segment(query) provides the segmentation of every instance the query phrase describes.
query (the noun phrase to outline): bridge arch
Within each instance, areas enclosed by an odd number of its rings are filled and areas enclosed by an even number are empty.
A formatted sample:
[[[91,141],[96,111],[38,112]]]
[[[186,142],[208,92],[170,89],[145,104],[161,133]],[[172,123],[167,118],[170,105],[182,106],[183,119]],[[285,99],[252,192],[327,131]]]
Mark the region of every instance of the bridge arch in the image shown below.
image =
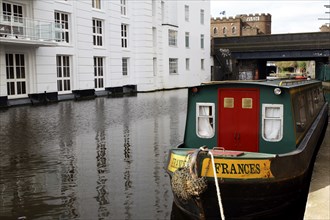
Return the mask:
[[[270,35],[243,36],[237,37],[225,37],[213,38],[211,51],[214,59],[214,65],[212,69],[212,80],[238,79],[241,66],[249,65],[254,78],[262,79],[267,77],[268,73],[266,67],[267,61],[296,61],[294,60],[304,61],[308,60],[315,61],[315,77],[322,80],[330,81],[330,32],[313,32],[309,33],[282,34]]]

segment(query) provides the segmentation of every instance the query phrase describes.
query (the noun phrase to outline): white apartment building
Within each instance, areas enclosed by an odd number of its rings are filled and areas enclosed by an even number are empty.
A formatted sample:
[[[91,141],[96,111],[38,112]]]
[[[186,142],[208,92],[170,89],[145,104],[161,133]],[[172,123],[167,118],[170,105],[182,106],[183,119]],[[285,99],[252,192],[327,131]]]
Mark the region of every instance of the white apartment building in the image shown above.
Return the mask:
[[[133,88],[138,91],[146,91],[193,86],[210,79],[210,0],[183,1],[167,0],[22,0],[0,0],[0,106],[13,104],[19,100],[29,100],[43,94],[50,94],[57,100],[73,98],[75,93],[83,95],[83,91],[91,91],[97,95],[105,94],[117,88]]]

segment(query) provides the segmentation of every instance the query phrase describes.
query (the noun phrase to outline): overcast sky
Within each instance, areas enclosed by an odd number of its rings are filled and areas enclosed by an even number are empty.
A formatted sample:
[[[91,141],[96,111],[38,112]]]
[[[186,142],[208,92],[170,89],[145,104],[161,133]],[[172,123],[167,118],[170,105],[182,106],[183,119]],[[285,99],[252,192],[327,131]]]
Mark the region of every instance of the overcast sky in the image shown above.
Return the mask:
[[[234,17],[239,14],[243,14],[268,13],[272,15],[272,34],[292,33],[313,32],[318,32],[320,27],[324,24],[330,22],[329,20],[319,20],[319,18],[330,18],[330,13],[326,13],[330,10],[323,5],[330,5],[330,0],[255,0],[211,0],[211,17],[227,17],[231,16]],[[221,11],[225,11],[225,15],[220,14]]]

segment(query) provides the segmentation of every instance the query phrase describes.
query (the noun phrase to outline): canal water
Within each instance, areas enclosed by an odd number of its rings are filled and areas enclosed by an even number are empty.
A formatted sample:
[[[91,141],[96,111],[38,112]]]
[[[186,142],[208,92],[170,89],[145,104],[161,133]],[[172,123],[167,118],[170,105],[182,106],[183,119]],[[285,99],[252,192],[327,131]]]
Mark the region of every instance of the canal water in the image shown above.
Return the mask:
[[[109,98],[103,97],[94,100],[78,101],[67,101],[45,106],[28,106],[14,107],[0,111],[0,219],[87,219],[171,219],[173,199],[168,176],[164,168],[168,150],[181,142],[183,137],[186,113],[187,89],[147,93],[141,93],[134,97]]]

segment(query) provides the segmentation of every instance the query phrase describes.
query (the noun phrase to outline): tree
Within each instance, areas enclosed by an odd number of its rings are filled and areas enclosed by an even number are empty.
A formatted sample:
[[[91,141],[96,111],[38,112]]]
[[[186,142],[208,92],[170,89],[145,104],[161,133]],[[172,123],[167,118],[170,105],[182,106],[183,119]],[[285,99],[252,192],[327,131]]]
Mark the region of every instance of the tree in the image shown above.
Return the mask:
[[[276,62],[276,65],[279,69],[280,74],[282,72],[292,72],[289,70],[296,69],[297,65],[297,61],[278,61],[280,62]]]
[[[301,73],[305,73],[306,72],[307,62],[305,61],[297,61],[297,65]]]

